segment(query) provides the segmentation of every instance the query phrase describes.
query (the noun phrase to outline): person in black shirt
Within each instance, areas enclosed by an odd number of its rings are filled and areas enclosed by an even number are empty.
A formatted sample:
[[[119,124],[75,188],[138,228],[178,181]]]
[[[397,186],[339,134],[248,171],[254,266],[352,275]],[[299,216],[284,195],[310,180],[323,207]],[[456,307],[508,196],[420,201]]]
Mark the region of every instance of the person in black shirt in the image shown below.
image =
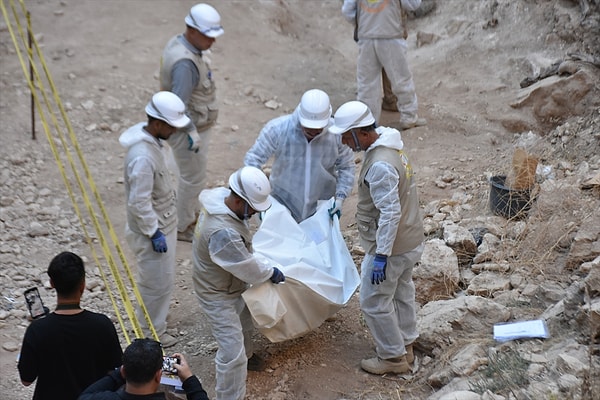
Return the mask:
[[[123,355],[123,365],[89,387],[81,395],[78,400],[133,400],[137,399],[154,400],[162,400],[167,398],[164,392],[157,392],[161,380],[163,361],[161,344],[151,339],[135,339],[126,349]],[[207,394],[197,377],[193,375],[189,365],[181,353],[174,353],[173,357],[179,358],[179,363],[173,364],[181,381],[188,400],[208,400]]]
[[[33,321],[25,332],[18,364],[21,381],[27,387],[37,380],[33,400],[75,400],[84,389],[111,370],[120,365],[122,354],[122,350],[115,327],[107,316],[80,308],[80,300],[85,288],[85,273],[83,260],[72,252],[63,252],[54,257],[48,268],[51,286],[56,289],[57,301],[56,310],[45,317]]]

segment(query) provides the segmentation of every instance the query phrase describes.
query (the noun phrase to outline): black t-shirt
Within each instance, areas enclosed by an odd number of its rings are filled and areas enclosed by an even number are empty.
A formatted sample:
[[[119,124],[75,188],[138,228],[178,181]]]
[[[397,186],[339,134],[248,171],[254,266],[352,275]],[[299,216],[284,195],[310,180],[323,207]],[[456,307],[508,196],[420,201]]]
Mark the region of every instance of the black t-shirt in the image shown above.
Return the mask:
[[[88,386],[107,374],[107,372],[121,365],[122,359],[122,351],[114,325],[105,315],[84,310],[80,313],[72,315],[61,315],[52,313],[42,319],[33,321],[26,331],[23,341],[18,367],[22,381],[31,382],[37,379],[33,400],[76,400],[80,393]]]

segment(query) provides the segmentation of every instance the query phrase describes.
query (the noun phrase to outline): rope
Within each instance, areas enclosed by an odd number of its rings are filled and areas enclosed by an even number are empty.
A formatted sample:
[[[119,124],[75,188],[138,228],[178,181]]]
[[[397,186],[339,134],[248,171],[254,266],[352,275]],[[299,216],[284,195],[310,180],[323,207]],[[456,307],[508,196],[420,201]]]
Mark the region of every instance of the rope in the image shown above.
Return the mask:
[[[26,9],[23,0],[19,0],[22,14],[19,13],[15,6],[14,0],[8,0],[14,19],[14,28],[8,14],[4,0],[0,0],[0,6],[22,68],[34,100],[35,105],[39,113],[43,128],[69,196],[79,220],[87,242],[100,273],[116,315],[127,343],[132,343],[125,322],[122,317],[107,275],[103,269],[73,189],[54,139],[53,132],[58,137],[82,197],[85,208],[92,223],[122,303],[136,338],[143,337],[142,329],[121,274],[94,208],[88,190],[91,192],[102,217],[107,231],[138,304],[151,333],[155,340],[159,339],[138,289],[133,275],[112,225],[78,142],[76,136],[47,66],[46,62],[33,33],[29,19],[29,13]],[[69,144],[53,109],[57,108],[68,133]],[[89,189],[85,185],[73,156],[71,146],[75,151]],[[43,71],[52,96],[48,94],[39,72],[38,63]],[[27,16],[27,31],[25,34],[20,21],[22,15]],[[23,53],[27,54],[31,76]],[[15,27],[22,44],[18,42],[15,32]],[[32,49],[28,44],[28,37],[32,44]],[[52,127],[48,122],[47,117],[52,121]],[[41,99],[46,108],[42,107]],[[54,105],[50,98],[54,99]]]

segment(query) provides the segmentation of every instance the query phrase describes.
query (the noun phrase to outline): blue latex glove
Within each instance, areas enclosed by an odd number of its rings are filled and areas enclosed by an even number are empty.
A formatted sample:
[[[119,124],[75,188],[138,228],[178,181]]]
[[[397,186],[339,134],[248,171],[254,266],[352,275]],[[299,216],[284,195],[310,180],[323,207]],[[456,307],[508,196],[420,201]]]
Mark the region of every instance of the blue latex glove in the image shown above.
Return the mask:
[[[188,132],[187,136],[188,140],[188,150],[198,153],[200,144],[201,144],[201,139],[196,129],[191,130],[193,131]]]
[[[377,254],[374,259],[373,263],[372,278],[372,284],[379,284],[386,279],[385,271],[387,263],[387,256],[383,255]]]
[[[156,252],[163,253],[167,252],[167,245],[166,238],[162,232],[158,229],[155,233],[151,238],[153,249]]]
[[[334,200],[333,207],[328,209],[328,212],[331,219],[333,219],[334,215],[338,215],[338,220],[341,216],[341,212],[343,204],[344,199],[339,197]]]
[[[272,283],[277,284],[285,281],[285,277],[283,273],[276,267],[274,267],[274,270],[272,275],[270,279]]]

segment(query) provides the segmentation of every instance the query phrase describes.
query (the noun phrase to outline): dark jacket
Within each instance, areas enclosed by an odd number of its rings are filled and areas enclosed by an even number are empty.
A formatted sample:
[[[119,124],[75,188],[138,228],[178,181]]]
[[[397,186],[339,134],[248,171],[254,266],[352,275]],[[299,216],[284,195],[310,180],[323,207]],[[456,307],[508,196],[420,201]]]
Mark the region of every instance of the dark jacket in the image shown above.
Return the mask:
[[[78,400],[166,400],[165,394],[161,392],[147,395],[136,395],[125,392],[124,387],[125,381],[122,377],[119,369],[116,369],[103,378],[99,380],[90,386],[79,396]],[[199,379],[195,376],[191,376],[183,382],[183,388],[186,394],[187,400],[209,400],[206,392],[203,388]]]

